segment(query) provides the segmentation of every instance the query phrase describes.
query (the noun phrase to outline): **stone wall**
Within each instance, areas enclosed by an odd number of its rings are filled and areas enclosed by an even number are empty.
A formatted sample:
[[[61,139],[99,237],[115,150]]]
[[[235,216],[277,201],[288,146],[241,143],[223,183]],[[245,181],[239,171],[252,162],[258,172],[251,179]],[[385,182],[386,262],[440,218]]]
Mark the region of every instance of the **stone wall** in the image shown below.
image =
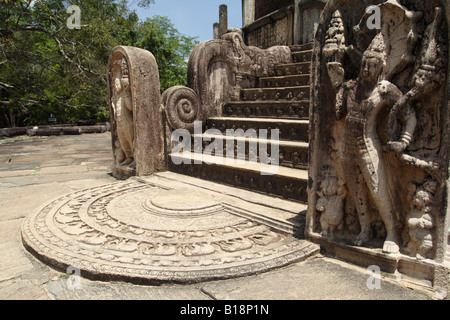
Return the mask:
[[[321,12],[327,0],[285,0],[271,1],[243,0],[243,28],[246,44],[262,48],[266,48],[277,45],[297,45],[312,42],[319,22]]]
[[[256,46],[264,49],[272,46],[281,45],[293,45],[293,30],[294,6],[289,7],[283,8],[261,19],[244,29],[246,37],[246,43],[250,46]]]
[[[256,20],[274,12],[283,8],[294,4],[294,0],[256,0],[255,3],[255,18]]]
[[[314,41],[314,35],[317,29],[320,19],[320,15],[322,11],[327,0],[297,0],[294,24],[294,43],[299,44],[308,43]]]

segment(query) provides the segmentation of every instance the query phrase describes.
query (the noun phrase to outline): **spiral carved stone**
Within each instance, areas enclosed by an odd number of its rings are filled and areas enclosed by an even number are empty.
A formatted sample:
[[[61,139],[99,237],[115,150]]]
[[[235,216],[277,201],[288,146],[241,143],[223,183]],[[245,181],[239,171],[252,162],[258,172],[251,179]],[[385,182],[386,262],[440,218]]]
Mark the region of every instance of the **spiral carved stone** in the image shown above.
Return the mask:
[[[171,128],[175,130],[178,129],[185,129],[192,133],[194,130],[194,121],[203,121],[203,114],[199,97],[198,96],[195,91],[187,87],[179,86],[168,88],[162,95],[162,104],[164,105],[168,122]]]

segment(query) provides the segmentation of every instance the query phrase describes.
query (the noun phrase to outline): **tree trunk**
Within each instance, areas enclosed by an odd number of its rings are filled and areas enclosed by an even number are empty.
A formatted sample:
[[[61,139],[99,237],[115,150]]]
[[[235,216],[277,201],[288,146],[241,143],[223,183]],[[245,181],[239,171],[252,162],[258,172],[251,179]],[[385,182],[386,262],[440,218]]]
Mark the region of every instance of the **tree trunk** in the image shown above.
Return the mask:
[[[16,126],[15,119],[16,121],[15,116],[12,109],[9,109],[10,126],[11,128],[15,128]]]

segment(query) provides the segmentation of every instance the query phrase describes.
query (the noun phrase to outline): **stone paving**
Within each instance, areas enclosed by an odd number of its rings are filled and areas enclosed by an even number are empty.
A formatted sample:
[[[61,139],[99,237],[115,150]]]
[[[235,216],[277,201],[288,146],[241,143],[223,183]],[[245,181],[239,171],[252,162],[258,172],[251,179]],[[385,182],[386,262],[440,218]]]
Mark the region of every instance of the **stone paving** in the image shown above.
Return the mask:
[[[25,218],[36,212],[37,208],[55,199],[81,190],[120,183],[110,176],[111,150],[110,133],[76,136],[40,137],[22,137],[0,140],[0,300],[79,300],[210,300],[214,299],[249,300],[317,300],[330,299],[367,300],[417,300],[430,299],[429,293],[411,284],[416,290],[398,284],[391,276],[382,277],[380,289],[370,290],[367,285],[369,276],[364,269],[317,254],[309,259],[267,272],[244,277],[182,285],[178,284],[165,284],[157,286],[137,285],[118,281],[102,282],[81,278],[75,287],[72,281],[74,278],[63,272],[55,270],[38,260],[25,249],[22,242],[21,231]]]

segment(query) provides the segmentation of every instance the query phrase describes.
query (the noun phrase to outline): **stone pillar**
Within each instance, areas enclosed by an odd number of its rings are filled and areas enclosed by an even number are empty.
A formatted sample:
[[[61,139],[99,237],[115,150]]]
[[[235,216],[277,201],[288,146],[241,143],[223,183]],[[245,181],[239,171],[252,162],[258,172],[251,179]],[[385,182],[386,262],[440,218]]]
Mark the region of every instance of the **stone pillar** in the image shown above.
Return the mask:
[[[298,44],[300,43],[301,23],[301,13],[299,5],[299,0],[297,0],[295,1],[294,12],[294,17],[293,36],[294,44]]]
[[[227,33],[228,27],[228,14],[227,5],[222,4],[219,8],[219,33],[220,37]]]
[[[301,39],[302,43],[308,43],[313,41],[314,39],[314,35],[317,29],[319,22],[321,10],[318,8],[308,8],[303,11],[302,18],[302,28]]]
[[[321,13],[327,1],[328,0],[296,0],[295,10],[294,27],[294,44],[302,44],[312,42],[314,39],[314,35],[319,23]]]
[[[216,23],[213,24],[213,39],[220,39],[220,24],[216,22]]]
[[[245,27],[249,25],[255,21],[255,0],[242,0],[242,15],[243,27]]]

